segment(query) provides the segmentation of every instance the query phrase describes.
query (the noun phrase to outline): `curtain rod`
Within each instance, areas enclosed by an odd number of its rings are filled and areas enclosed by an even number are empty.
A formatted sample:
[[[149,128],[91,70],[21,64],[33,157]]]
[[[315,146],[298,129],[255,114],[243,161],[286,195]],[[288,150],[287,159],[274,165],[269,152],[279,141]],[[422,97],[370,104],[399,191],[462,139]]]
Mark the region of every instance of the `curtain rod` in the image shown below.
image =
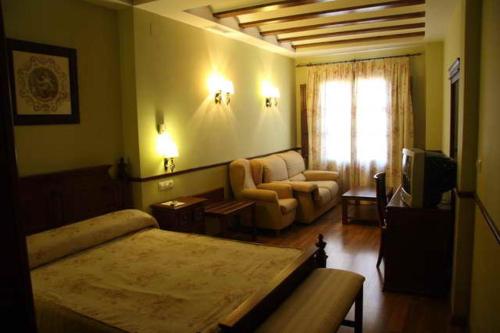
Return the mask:
[[[356,59],[341,61],[327,62],[317,63],[299,64],[295,66],[298,67],[309,67],[325,65],[332,64],[344,63],[348,63],[353,62],[353,63],[358,62],[373,60],[382,59],[394,58],[409,57],[422,55],[422,53],[412,53],[414,54],[409,54],[394,56],[377,57],[360,59]]]

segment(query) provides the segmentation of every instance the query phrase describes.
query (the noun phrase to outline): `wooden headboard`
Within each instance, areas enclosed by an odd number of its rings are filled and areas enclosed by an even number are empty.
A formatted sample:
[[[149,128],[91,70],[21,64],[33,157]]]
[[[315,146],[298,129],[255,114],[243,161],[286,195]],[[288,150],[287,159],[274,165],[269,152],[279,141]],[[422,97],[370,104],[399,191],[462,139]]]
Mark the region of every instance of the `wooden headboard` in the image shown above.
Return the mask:
[[[23,177],[19,179],[19,211],[25,234],[27,235],[69,224],[117,210],[128,208],[130,205],[128,185],[125,181],[113,180],[109,174],[110,165],[99,166],[65,171],[47,174]]]

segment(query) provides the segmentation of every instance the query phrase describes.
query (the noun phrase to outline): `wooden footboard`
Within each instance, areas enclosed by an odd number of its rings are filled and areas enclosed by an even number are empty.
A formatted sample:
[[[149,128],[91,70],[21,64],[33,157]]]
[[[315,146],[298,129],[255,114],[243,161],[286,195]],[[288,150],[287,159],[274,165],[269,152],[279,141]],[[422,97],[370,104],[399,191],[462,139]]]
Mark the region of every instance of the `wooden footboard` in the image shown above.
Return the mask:
[[[316,268],[326,267],[326,262],[327,256],[325,250],[326,243],[323,239],[323,235],[319,234],[317,245],[307,250],[291,264],[266,285],[247,299],[237,308],[219,323],[222,332],[252,332],[283,302],[304,279]]]

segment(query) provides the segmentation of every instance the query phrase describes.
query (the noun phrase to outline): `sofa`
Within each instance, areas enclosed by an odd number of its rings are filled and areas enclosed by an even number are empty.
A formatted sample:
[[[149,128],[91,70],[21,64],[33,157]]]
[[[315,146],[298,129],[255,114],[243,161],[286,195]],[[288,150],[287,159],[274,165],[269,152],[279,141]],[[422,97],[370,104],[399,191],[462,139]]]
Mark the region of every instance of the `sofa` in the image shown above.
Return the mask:
[[[306,170],[304,160],[298,152],[294,151],[288,151],[284,153],[275,154],[262,158],[254,159],[250,161],[254,183],[257,187],[267,184],[287,184],[291,186],[293,191],[293,196],[297,199],[298,203],[296,217],[296,221],[303,223],[311,223],[320,216],[336,205],[340,200],[339,187],[336,181],[339,173],[330,171]]]
[[[238,159],[231,162],[229,167],[230,181],[233,193],[236,199],[243,200],[251,200],[256,201],[255,218],[257,228],[273,230],[277,233],[294,222],[298,203],[293,196],[292,184],[280,183],[262,183],[257,186],[254,182],[252,175],[251,165],[249,161],[245,159]]]

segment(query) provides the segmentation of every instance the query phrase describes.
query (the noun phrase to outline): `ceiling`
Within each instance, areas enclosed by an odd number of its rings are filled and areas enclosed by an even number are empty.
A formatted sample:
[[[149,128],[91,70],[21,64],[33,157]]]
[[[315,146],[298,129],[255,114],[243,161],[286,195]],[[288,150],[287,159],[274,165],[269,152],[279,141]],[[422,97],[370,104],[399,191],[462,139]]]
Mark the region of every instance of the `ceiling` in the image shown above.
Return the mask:
[[[339,53],[350,51],[407,46],[419,44],[431,40],[441,39],[447,26],[446,21],[458,0],[134,0],[90,0],[105,2],[118,2],[125,5],[131,5],[235,39],[293,57]]]

